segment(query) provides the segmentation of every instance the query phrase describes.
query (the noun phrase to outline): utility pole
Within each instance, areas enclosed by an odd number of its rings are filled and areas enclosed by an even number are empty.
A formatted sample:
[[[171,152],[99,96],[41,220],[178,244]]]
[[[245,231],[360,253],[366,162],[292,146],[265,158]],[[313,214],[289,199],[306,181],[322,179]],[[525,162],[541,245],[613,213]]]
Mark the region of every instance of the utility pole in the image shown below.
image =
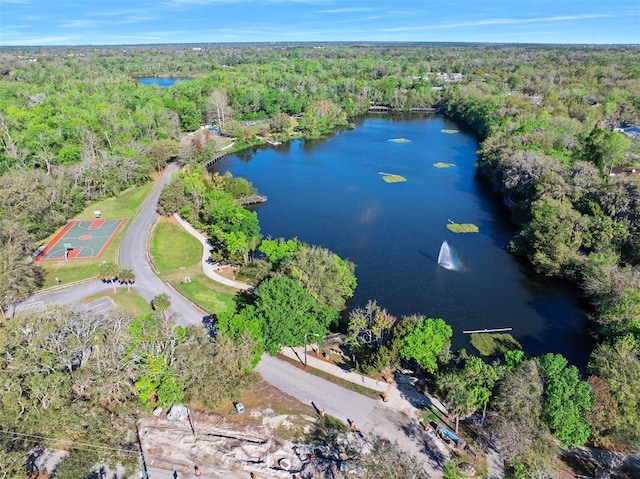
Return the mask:
[[[138,446],[139,448],[139,468],[140,466],[139,475],[140,479],[148,479],[148,474],[146,464],[144,457],[142,445],[140,440],[139,431],[139,429],[136,434]]]
[[[313,335],[317,337],[321,336],[320,335],[316,333],[306,333],[304,336],[304,367],[307,368],[307,336],[309,335]]]

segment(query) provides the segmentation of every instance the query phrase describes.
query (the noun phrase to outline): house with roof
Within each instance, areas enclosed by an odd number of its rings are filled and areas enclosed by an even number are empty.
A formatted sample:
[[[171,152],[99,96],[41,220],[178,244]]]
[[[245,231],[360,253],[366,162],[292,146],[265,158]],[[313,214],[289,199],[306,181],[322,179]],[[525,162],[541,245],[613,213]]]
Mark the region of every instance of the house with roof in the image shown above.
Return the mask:
[[[622,133],[629,137],[633,139],[637,139],[640,138],[640,127],[636,125],[625,125],[627,126],[623,126],[616,128],[614,128],[614,131]]]

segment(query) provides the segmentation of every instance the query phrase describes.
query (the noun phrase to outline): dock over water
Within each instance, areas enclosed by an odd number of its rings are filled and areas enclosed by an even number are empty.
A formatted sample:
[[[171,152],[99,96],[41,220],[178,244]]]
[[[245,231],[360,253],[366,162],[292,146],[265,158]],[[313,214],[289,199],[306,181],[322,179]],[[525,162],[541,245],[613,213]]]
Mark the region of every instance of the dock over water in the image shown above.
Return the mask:
[[[391,106],[385,105],[371,105],[368,109],[368,113],[391,113],[395,111]],[[409,110],[413,113],[438,113],[439,109],[435,107],[416,107]],[[407,110],[398,110],[400,112]]]
[[[261,195],[255,195],[250,197],[240,198],[236,201],[242,206],[254,204],[263,203],[267,201],[267,196]]]
[[[221,160],[222,158],[226,157],[227,153],[226,151],[217,151],[211,158],[202,162],[202,166],[206,167],[207,168]]]

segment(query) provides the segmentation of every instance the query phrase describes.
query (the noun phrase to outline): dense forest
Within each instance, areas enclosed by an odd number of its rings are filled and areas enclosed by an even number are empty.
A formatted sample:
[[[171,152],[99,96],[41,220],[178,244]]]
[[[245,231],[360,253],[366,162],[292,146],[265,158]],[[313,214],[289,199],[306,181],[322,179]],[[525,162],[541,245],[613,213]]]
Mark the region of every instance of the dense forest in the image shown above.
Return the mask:
[[[593,330],[599,342],[583,375],[556,354],[531,359],[511,352],[496,366],[468,357],[442,360],[450,333],[441,320],[416,316],[398,321],[375,303],[350,314],[350,338],[363,370],[392,368],[400,358],[415,361],[428,374],[459,419],[488,407],[487,437],[512,465],[511,477],[552,477],[558,455],[556,439],[566,448],[586,444],[618,451],[640,451],[640,201],[636,168],[640,171],[640,135],[621,129],[640,125],[640,50],[636,47],[597,47],[458,45],[250,44],[234,45],[19,48],[0,50],[0,311],[41,287],[42,271],[25,259],[39,242],[91,202],[145,182],[174,157],[189,165],[162,195],[161,213],[180,212],[211,234],[219,258],[246,265],[252,253],[260,250],[263,260],[251,261],[244,273],[260,283],[253,298],[239,305],[238,311],[220,319],[220,327],[230,342],[211,347],[210,362],[218,361],[215,351],[237,343],[251,346],[238,353],[239,376],[260,352],[298,341],[270,330],[270,308],[287,293],[303,303],[320,299],[308,321],[309,330],[325,331],[329,324],[318,324],[317,317],[334,320],[355,286],[352,266],[320,248],[284,240],[260,241],[258,220],[229,199],[253,192],[250,185],[227,178],[211,178],[197,166],[214,151],[212,136],[234,137],[236,151],[273,139],[322,138],[377,104],[404,113],[416,108],[434,107],[471,128],[479,138],[478,171],[502,197],[511,210],[515,233],[508,248],[538,272],[577,283],[593,306]],[[117,399],[101,403],[90,389],[82,390],[82,378],[109,358],[91,357],[88,368],[49,366],[51,373],[28,371],[27,364],[47,363],[62,353],[43,342],[12,343],[14,321],[3,325],[4,370],[11,371],[23,363],[25,370],[3,375],[7,401],[2,402],[2,423],[17,434],[45,433],[46,410],[67,408],[70,419],[78,408],[103,408],[111,419],[134,392],[119,388]],[[203,332],[173,333],[151,319],[113,318],[123,332],[120,344],[135,344],[137,328],[151,328],[185,354],[172,357],[176,368],[188,369],[185,343],[208,347]],[[122,386],[141,380],[140,371],[154,357],[152,351],[128,371],[100,371]],[[137,79],[148,75],[189,78],[167,89],[140,85]],[[324,262],[334,266],[330,289],[312,283],[314,267]],[[56,376],[68,393],[60,404],[52,404],[45,391]],[[182,135],[205,124],[214,125],[217,133],[204,132],[185,142]],[[1,437],[2,454],[12,459],[16,444]],[[65,311],[50,321],[64,329],[73,313]],[[28,319],[46,338],[45,316]],[[70,435],[70,423],[63,422],[51,435]],[[190,384],[181,384],[167,394],[190,394]],[[11,389],[26,376],[32,381],[30,388]],[[232,229],[220,227],[230,216],[236,220]]]

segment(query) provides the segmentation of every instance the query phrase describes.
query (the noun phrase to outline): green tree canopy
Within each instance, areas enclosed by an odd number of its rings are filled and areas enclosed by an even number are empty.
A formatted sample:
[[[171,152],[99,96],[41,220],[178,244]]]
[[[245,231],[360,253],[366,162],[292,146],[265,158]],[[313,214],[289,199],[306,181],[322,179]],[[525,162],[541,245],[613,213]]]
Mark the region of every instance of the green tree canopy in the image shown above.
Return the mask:
[[[130,291],[131,284],[135,282],[135,273],[130,269],[122,269],[118,274],[118,278],[120,282],[125,283],[127,286],[128,291]]]
[[[499,382],[496,393],[491,400],[491,409],[498,414],[490,415],[487,423],[489,436],[504,458],[509,462],[524,455],[529,450],[534,450],[537,443],[545,441],[545,437],[548,433],[548,429],[542,420],[543,404],[543,382],[538,361],[532,359],[521,362],[513,371],[507,371],[503,379]]]
[[[455,418],[455,432],[458,433],[459,419],[465,417],[476,409],[473,395],[466,387],[464,380],[461,375],[455,374],[454,372],[448,371],[438,376],[436,384],[446,403],[447,409]]]
[[[115,282],[117,281],[120,268],[116,263],[110,261],[106,261],[99,264],[98,270],[98,278],[105,282],[111,283],[114,292],[116,291]]]
[[[513,242],[517,250],[529,256],[536,271],[550,275],[558,275],[566,267],[576,261],[579,249],[582,244],[582,232],[587,229],[584,219],[580,213],[574,209],[570,201],[557,199],[545,195],[539,199],[533,202],[531,206],[531,220],[518,234]]]
[[[452,328],[442,318],[426,318],[419,316],[415,318],[415,326],[404,336],[400,353],[404,359],[415,359],[420,368],[432,374],[436,372],[438,368],[438,363],[447,352],[451,344]]]
[[[239,263],[246,263],[249,258],[249,253],[256,248],[260,240],[260,227],[256,213],[248,210],[237,203],[229,193],[216,192],[207,195],[207,201],[203,208],[201,215],[203,222],[208,225],[211,240],[213,247],[212,258],[217,261],[222,259]]]
[[[184,399],[191,404],[214,408],[219,407],[224,401],[228,401],[238,397],[253,381],[251,373],[255,366],[253,355],[256,345],[255,341],[248,331],[241,333],[237,340],[226,334],[219,334],[214,338],[210,331],[203,326],[187,328],[185,334],[177,344],[172,367],[176,374],[185,384]]]
[[[167,311],[171,306],[171,300],[170,296],[166,293],[161,293],[153,297],[151,303],[152,307],[166,318]]]
[[[636,448],[640,448],[640,339],[633,335],[627,335],[616,339],[610,343],[604,343],[598,346],[592,355],[589,368],[606,386],[606,394],[615,398],[617,412],[610,422],[604,425],[598,425],[601,432],[599,440],[606,439],[617,446]]]
[[[544,403],[543,418],[552,431],[565,446],[574,447],[583,445],[587,440],[591,432],[586,419],[593,403],[592,393],[589,384],[579,379],[579,372],[575,366],[567,366],[567,361],[563,356],[558,354],[549,353],[540,358],[540,363],[544,379]]]
[[[246,340],[248,336],[253,347],[251,357],[252,367],[256,366],[260,360],[261,356],[265,350],[263,331],[263,326],[260,317],[252,307],[248,307],[236,312],[226,312],[219,315],[216,325],[221,334],[228,336],[237,342]]]
[[[151,142],[150,149],[150,154],[155,161],[155,166],[156,170],[160,170],[165,167],[168,161],[178,156],[179,150],[179,144],[175,141],[167,139],[158,139]]]
[[[4,391],[0,396],[0,421],[4,431],[29,436],[30,441],[13,440],[6,443],[6,437],[0,441],[0,460],[10,473],[15,467],[24,468],[30,452],[36,446],[51,447],[51,440],[83,438],[86,442],[127,450],[133,437],[132,430],[136,420],[135,412],[127,406],[136,394],[131,379],[135,375],[132,363],[122,360],[122,352],[128,339],[126,331],[132,319],[127,315],[115,309],[104,316],[64,307],[58,307],[20,315],[0,326],[0,348],[4,353],[0,358],[0,382]],[[113,465],[118,462],[128,463],[129,454],[115,454],[103,459]],[[7,477],[26,477],[17,473]]]
[[[174,367],[175,355],[175,347],[183,341],[186,333],[183,328],[171,325],[160,314],[148,314],[137,317],[132,323],[128,330],[131,339],[127,345],[127,356],[137,366],[135,386],[138,391],[140,402],[148,407],[160,406],[165,407],[183,402],[186,385],[185,379],[176,374]],[[159,311],[165,310],[159,306],[155,306],[155,303],[164,303],[164,299],[158,295],[154,298],[154,307]],[[163,293],[167,300],[168,295]]]
[[[477,408],[482,408],[487,406],[494,386],[500,377],[500,370],[492,365],[487,363],[478,357],[471,356],[466,359],[465,364],[460,374],[466,390],[470,393],[473,405]]]
[[[293,346],[299,346],[303,344],[305,334],[316,334],[321,338],[328,334],[328,326],[338,319],[338,310],[318,301],[296,281],[286,277],[278,277],[264,280],[255,291],[256,297],[255,303],[246,307],[242,314],[247,321],[258,320],[261,324],[265,348],[270,354],[276,354],[282,347]]]
[[[288,240],[281,238],[276,239],[266,239],[262,240],[259,247],[259,251],[265,254],[272,264],[274,269],[278,269],[282,261],[290,257],[300,248],[304,246],[303,244],[299,242],[296,238]]]
[[[585,147],[584,154],[586,160],[591,161],[599,168],[603,176],[609,175],[614,166],[618,166],[623,158],[625,151],[630,147],[631,143],[629,139],[623,134],[598,128],[594,128],[585,141]]]
[[[315,246],[300,245],[288,258],[283,260],[279,269],[284,274],[299,281],[306,290],[318,300],[337,310],[344,309],[347,299],[352,296],[356,286],[355,265],[348,261],[344,260],[328,249]]]

